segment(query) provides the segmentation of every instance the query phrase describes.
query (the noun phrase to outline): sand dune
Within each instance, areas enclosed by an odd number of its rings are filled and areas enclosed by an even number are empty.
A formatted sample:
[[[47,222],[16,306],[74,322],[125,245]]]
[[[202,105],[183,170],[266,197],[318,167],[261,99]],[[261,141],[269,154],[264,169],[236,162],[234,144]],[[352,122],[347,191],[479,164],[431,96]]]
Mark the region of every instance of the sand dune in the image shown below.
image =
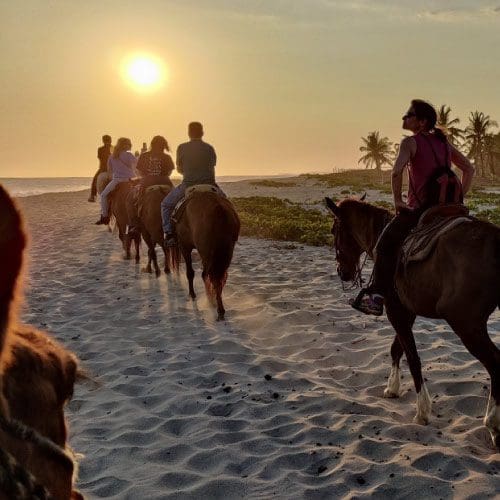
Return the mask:
[[[500,492],[500,455],[493,449],[489,434],[482,424],[489,384],[486,371],[466,350],[445,323],[418,318],[415,327],[416,339],[433,404],[432,421],[427,427],[412,424],[416,396],[407,365],[403,360],[402,397],[395,400],[381,398],[390,368],[389,348],[394,334],[386,319],[363,317],[346,304],[353,291],[343,291],[336,273],[331,249],[243,238],[237,245],[225,292],[227,320],[219,324],[205,297],[197,261],[195,283],[197,302],[189,300],[184,275],[155,278],[142,272],[132,261],[122,261],[118,238],[93,224],[99,207],[85,202],[87,193],[62,193],[20,199],[32,236],[27,295],[23,315],[27,322],[46,328],[79,356],[98,384],[80,385],[69,407],[72,446],[85,457],[81,461],[79,487],[90,498],[142,499],[180,498],[489,498]],[[229,195],[255,195],[255,190],[247,182],[226,186]],[[500,344],[500,314],[496,311],[489,322],[493,340]],[[323,193],[308,193],[308,198],[321,199]]]

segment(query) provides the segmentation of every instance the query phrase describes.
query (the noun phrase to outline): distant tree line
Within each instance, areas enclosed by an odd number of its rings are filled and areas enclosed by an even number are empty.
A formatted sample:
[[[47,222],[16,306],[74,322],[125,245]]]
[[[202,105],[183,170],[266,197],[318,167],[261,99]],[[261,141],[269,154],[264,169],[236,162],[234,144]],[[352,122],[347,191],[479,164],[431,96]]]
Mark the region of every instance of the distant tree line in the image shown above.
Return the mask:
[[[500,133],[493,130],[498,127],[497,121],[491,120],[490,116],[478,111],[471,112],[468,118],[468,123],[464,129],[459,127],[460,119],[451,117],[451,108],[446,105],[441,105],[438,111],[437,126],[447,135],[449,142],[467,154],[475,165],[477,174],[483,177],[493,177],[500,176]],[[397,156],[399,144],[394,144],[386,137],[381,137],[380,131],[375,131],[362,138],[363,145],[359,148],[363,155],[358,162],[363,164],[368,168],[373,167],[380,171],[384,165],[391,165]]]

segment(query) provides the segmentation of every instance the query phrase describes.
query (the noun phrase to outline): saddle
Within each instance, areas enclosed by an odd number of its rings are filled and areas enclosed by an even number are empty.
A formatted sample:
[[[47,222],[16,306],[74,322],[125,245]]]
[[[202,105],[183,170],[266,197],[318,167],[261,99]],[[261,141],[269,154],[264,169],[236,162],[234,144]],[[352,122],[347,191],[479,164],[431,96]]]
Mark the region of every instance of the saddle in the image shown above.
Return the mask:
[[[185,209],[186,204],[189,199],[193,197],[194,194],[202,192],[203,193],[212,193],[216,195],[220,196],[220,190],[217,186],[210,184],[201,184],[187,187],[183,198],[178,202],[174,209],[172,213],[171,219],[175,224],[179,221]]]
[[[472,218],[468,216],[468,209],[464,205],[458,204],[451,204],[447,205],[437,205],[426,210],[420,217],[417,226],[410,233],[403,243],[401,254],[401,263],[405,265],[411,262],[417,262],[425,260],[431,253],[435,246],[439,237],[459,225],[466,222],[470,222]]]

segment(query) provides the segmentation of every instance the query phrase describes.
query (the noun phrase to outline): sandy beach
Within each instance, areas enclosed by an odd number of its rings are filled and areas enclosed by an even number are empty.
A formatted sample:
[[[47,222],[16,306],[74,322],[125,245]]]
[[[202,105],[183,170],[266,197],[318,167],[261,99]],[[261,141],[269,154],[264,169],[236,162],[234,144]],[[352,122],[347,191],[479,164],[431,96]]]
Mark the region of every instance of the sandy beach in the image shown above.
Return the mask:
[[[87,203],[88,192],[44,194],[19,199],[31,237],[22,320],[50,332],[77,355],[96,382],[79,384],[67,411],[71,445],[81,455],[78,486],[86,497],[123,499],[350,498],[494,498],[500,490],[500,459],[482,422],[489,388],[489,375],[444,322],[418,318],[414,329],[425,376],[434,407],[429,426],[414,425],[415,392],[405,359],[400,399],[382,398],[390,367],[389,350],[394,334],[387,319],[362,316],[346,304],[355,291],[343,289],[335,270],[333,249],[242,237],[238,242],[224,293],[227,320],[219,323],[205,296],[198,263],[195,261],[197,301],[190,301],[183,267],[180,275],[155,277],[141,272],[147,249],[143,243],[141,264],[123,260],[118,236],[94,224],[99,212],[98,204]],[[259,187],[245,181],[223,185],[229,196],[279,196],[310,205],[341,191],[318,186]],[[500,311],[495,312],[488,323],[492,340],[500,346]]]

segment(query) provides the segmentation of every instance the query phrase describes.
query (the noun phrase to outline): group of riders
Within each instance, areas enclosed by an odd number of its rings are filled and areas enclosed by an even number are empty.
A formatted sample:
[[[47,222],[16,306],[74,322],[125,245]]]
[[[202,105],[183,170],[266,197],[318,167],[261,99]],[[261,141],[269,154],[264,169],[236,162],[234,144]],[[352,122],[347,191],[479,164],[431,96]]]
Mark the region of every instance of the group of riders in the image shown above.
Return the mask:
[[[470,161],[449,142],[443,132],[436,126],[437,116],[435,108],[426,101],[414,99],[403,117],[402,128],[413,133],[403,139],[393,168],[391,181],[396,215],[386,227],[376,245],[376,257],[370,285],[362,290],[351,303],[354,308],[366,314],[383,315],[384,296],[393,291],[398,256],[403,242],[424,211],[436,205],[447,203],[463,203],[463,196],[470,190],[474,169]],[[101,217],[96,224],[107,224],[109,220],[109,209],[108,196],[117,185],[134,177],[134,167],[140,175],[140,186],[145,187],[157,184],[172,185],[169,177],[174,168],[167,142],[162,136],[155,136],[151,142],[151,150],[143,153],[138,160],[130,151],[132,145],[129,139],[120,138],[112,151],[110,136],[103,136],[103,145],[98,151],[100,166],[98,173],[107,170],[112,176],[112,180],[101,194]],[[214,148],[202,140],[203,128],[200,122],[191,122],[188,127],[189,142],[180,145],[177,150],[176,164],[178,172],[184,176],[182,182],[170,191],[160,205],[166,246],[176,246],[176,239],[171,220],[172,211],[184,195],[187,187],[198,184],[211,184],[215,186],[215,172],[216,156]],[[403,201],[402,190],[404,169],[408,169],[409,186],[407,200]],[[138,219],[129,216],[129,232],[138,231]],[[461,172],[461,180],[457,178],[451,169],[452,162]],[[95,199],[95,177],[89,202]],[[130,213],[137,213],[133,206]]]
[[[98,150],[99,168],[93,179],[89,201],[95,201],[97,189],[97,177],[103,172],[107,172],[111,179],[101,194],[101,215],[96,225],[109,224],[109,196],[119,184],[131,181],[138,173],[139,179],[131,195],[127,198],[128,234],[134,236],[140,234],[140,220],[138,212],[139,199],[146,188],[156,185],[169,186],[171,189],[161,203],[161,214],[166,246],[174,247],[177,243],[171,217],[174,209],[184,196],[188,187],[202,184],[215,186],[220,194],[225,196],[215,182],[216,153],[211,145],[202,140],[204,132],[201,122],[191,122],[188,126],[189,141],[178,146],[176,156],[177,171],[183,176],[182,182],[174,188],[170,176],[175,167],[169,152],[170,148],[166,139],[160,135],[152,138],[150,151],[144,151],[138,158],[131,152],[132,144],[129,138],[119,138],[115,146],[111,146],[112,140],[109,135],[103,135],[103,145]]]

